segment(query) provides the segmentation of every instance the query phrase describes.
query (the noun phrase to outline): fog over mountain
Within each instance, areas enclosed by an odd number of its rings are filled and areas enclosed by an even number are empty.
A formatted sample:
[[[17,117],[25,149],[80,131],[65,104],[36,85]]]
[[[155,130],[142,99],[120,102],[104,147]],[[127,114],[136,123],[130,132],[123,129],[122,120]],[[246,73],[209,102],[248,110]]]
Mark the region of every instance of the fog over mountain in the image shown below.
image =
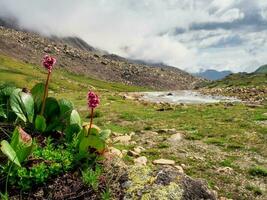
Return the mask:
[[[93,46],[121,56],[153,62],[158,62],[178,67],[187,71],[194,72],[204,69],[229,70],[234,72],[243,71],[252,72],[259,66],[267,63],[267,0],[139,0],[81,0],[77,1],[69,0],[48,0],[44,1],[28,0],[21,1],[17,0],[0,0],[0,17],[17,18],[19,26],[47,35],[68,36],[75,36],[80,37]]]

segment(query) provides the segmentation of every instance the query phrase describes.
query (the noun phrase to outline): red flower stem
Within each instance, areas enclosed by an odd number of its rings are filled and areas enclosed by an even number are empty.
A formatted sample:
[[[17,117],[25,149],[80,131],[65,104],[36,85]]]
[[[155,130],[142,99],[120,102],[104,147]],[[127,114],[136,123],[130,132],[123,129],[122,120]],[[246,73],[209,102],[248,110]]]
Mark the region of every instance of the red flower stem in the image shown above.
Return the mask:
[[[51,73],[49,70],[48,73],[47,78],[45,86],[45,90],[42,101],[42,107],[40,115],[43,115],[44,114],[45,104],[46,99],[48,95],[48,85]]]
[[[94,112],[94,108],[91,108],[91,116],[89,130],[87,136],[89,135],[92,127],[93,117]]]

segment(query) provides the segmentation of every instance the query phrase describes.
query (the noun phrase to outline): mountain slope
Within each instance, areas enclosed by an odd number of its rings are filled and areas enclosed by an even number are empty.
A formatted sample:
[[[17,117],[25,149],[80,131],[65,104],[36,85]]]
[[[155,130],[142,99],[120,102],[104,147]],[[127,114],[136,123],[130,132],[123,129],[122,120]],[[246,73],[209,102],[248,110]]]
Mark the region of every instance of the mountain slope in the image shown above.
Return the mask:
[[[264,66],[259,67],[254,73],[258,74],[259,73],[267,73],[267,65],[262,65]]]
[[[230,71],[220,71],[209,69],[210,70],[206,70],[198,73],[194,73],[193,75],[197,76],[210,80],[218,80],[222,79],[227,76],[233,73]]]
[[[0,53],[6,55],[34,64],[40,64],[40,60],[44,54],[48,53],[56,57],[58,60],[57,66],[71,72],[88,76],[97,79],[114,82],[120,82],[129,85],[143,86],[159,90],[191,89],[202,80],[174,67],[160,67],[131,63],[126,59],[116,60],[106,57],[83,43],[80,39],[72,40],[67,42],[62,39],[41,37],[40,35],[28,32],[18,31],[11,29],[0,27]]]
[[[248,74],[250,73],[239,73],[235,74],[232,74],[224,78],[224,79],[212,82],[206,83],[206,85],[201,89],[203,94],[220,95],[237,97],[242,100],[255,103],[266,104],[267,106],[267,74],[261,73],[255,74],[257,73]]]

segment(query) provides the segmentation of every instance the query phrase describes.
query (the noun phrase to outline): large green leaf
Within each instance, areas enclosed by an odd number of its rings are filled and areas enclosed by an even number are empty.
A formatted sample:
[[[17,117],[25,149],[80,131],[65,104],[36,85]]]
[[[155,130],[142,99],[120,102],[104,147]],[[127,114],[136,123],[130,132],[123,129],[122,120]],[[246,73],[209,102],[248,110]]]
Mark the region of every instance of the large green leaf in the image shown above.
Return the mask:
[[[81,119],[79,114],[76,110],[72,110],[70,117],[70,124],[79,124],[77,125],[81,126]]]
[[[46,128],[46,119],[41,115],[37,115],[36,119],[35,120],[35,128],[39,131],[44,132]]]
[[[33,88],[32,87],[31,93],[33,97],[35,103],[36,109],[36,113],[39,113],[41,109],[42,101],[45,90],[45,84],[41,83],[36,84]]]
[[[74,106],[72,102],[65,99],[61,99],[57,102],[59,103],[60,111],[60,116],[63,117],[68,118],[68,115],[69,117],[71,113],[74,108]]]
[[[46,99],[45,108],[44,114],[47,120],[50,120],[56,116],[60,115],[59,114],[60,108],[58,102],[55,98],[51,97],[50,97]]]
[[[28,121],[32,123],[33,122],[34,114],[34,101],[32,95],[29,93],[21,92],[19,93],[22,103],[23,109],[25,113],[27,116]]]
[[[9,97],[16,88],[12,86],[7,86],[3,88],[0,90],[0,98],[5,98],[5,97],[9,98]]]
[[[105,150],[106,145],[105,141],[100,138],[99,135],[91,134],[86,137],[83,137],[79,145],[79,154],[81,155],[85,155],[88,151],[88,149],[89,147],[95,149],[99,152],[103,152],[101,151]]]
[[[0,117],[7,118],[7,115],[2,105],[0,105]]]
[[[10,104],[11,108],[16,115],[22,120],[26,123],[27,121],[27,117],[26,117],[24,112],[23,109],[22,102],[20,96],[21,89],[15,89],[10,96]]]
[[[66,140],[70,142],[74,137],[75,136],[81,131],[81,127],[77,124],[71,124],[69,125],[68,125],[64,132],[66,137]]]
[[[3,154],[7,156],[10,161],[15,163],[17,166],[21,167],[21,166],[15,151],[11,146],[6,140],[2,140],[4,141],[1,141],[1,150],[3,153]]]
[[[16,153],[18,160],[21,162],[25,161],[26,158],[31,154],[34,147],[33,144],[31,136],[26,133],[22,128],[18,127],[17,126],[13,132],[11,140],[11,146],[14,150]]]

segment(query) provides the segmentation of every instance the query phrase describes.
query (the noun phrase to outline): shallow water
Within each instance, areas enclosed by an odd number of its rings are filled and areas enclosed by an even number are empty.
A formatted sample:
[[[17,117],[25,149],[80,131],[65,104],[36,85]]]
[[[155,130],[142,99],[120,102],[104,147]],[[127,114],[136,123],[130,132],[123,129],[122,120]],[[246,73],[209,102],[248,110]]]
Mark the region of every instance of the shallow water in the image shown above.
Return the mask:
[[[186,90],[180,90],[180,91],[160,92],[142,92],[140,93],[141,95],[140,99],[147,101],[155,102],[157,103],[161,102],[175,104],[183,103],[184,104],[203,104],[208,103],[229,102],[239,102],[241,101],[235,98],[221,96],[217,96],[203,95],[196,91]]]

